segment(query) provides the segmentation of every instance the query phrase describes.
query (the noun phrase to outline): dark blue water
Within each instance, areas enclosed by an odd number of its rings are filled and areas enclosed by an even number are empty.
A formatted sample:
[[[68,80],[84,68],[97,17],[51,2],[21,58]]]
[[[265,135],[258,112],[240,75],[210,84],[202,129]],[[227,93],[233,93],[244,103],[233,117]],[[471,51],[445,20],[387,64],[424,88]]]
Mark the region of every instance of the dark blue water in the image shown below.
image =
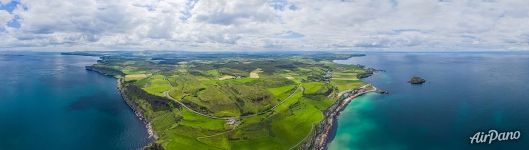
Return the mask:
[[[357,57],[338,62],[345,63],[362,64],[379,69],[386,70],[364,80],[390,92],[390,95],[369,94],[354,100],[344,111],[339,118],[336,137],[330,144],[330,150],[359,149],[384,150],[415,149],[419,150],[438,149],[529,149],[529,53],[368,53],[367,57]],[[491,129],[502,131],[521,131],[521,138],[513,141],[496,141],[491,144],[470,144],[470,137],[479,131],[486,132]],[[425,78],[428,82],[423,85],[414,86],[406,83],[413,74]]]
[[[7,52],[0,53],[0,149],[74,149],[78,150],[107,149],[139,149],[148,142],[146,129],[140,120],[136,118],[134,114],[122,99],[116,88],[116,80],[93,72],[85,71],[84,66],[96,63],[97,57],[75,56],[65,56],[54,53],[32,53],[28,52],[15,54]]]

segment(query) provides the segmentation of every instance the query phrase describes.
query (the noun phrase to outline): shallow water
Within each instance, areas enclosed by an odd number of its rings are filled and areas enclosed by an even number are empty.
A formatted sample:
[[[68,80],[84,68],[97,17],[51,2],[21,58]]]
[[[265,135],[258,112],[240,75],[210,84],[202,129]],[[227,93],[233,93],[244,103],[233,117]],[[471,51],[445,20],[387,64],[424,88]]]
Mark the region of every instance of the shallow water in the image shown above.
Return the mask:
[[[371,93],[356,99],[349,104],[339,117],[336,135],[328,148],[332,150],[363,149],[382,150],[417,149],[528,149],[529,143],[529,124],[529,53],[368,53],[367,57],[355,57],[348,60],[336,61],[340,63],[360,64],[386,70],[364,80],[390,92],[389,96]],[[521,131],[521,139],[509,141],[496,141],[491,144],[470,144],[470,137],[477,132],[487,132],[491,129],[502,131]],[[414,75],[421,76],[428,81],[423,85],[411,85],[406,82]]]
[[[116,79],[85,70],[84,66],[96,63],[97,57],[77,56],[66,56],[53,53],[17,52],[17,55],[5,52],[0,54],[0,149],[75,149],[79,150],[102,149],[137,149],[143,147],[148,141],[147,132],[143,124],[121,98],[116,88]]]

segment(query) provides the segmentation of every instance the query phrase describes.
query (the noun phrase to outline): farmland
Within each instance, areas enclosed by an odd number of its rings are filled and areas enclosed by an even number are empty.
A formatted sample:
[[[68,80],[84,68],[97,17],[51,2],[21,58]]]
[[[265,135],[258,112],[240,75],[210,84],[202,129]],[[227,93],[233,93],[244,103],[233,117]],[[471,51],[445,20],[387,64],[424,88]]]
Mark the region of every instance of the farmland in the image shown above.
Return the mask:
[[[357,74],[362,74],[365,70],[362,66],[337,64],[331,60],[348,58],[352,55],[323,53],[311,54],[186,54],[181,55],[142,54],[128,53],[124,54],[103,55],[98,63],[86,68],[117,77],[126,91],[125,93],[141,110],[145,117],[151,124],[158,137],[155,142],[166,149],[187,149],[191,147],[198,149],[289,149],[294,148],[308,136],[316,125],[324,118],[323,112],[336,101],[337,92],[357,88],[366,84],[357,78]]]

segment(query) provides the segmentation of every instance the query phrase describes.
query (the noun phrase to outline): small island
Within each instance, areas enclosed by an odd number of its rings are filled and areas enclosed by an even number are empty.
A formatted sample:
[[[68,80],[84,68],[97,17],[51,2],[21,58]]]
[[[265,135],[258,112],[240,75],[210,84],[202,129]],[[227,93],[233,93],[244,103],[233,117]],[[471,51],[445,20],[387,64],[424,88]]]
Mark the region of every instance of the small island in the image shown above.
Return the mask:
[[[411,84],[422,84],[426,82],[426,80],[422,78],[417,76],[413,76],[408,82]]]

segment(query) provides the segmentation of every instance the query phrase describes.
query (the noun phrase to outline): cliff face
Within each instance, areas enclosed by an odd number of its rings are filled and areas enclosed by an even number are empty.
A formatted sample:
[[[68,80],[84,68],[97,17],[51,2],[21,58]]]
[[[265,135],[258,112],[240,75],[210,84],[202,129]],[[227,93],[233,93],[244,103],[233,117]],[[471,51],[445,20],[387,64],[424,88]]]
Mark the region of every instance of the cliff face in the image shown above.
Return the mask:
[[[148,131],[149,137],[150,138],[153,140],[157,140],[158,136],[155,133],[150,122],[144,115],[144,110],[139,107],[132,99],[129,92],[126,87],[127,86],[124,82],[123,79],[118,79],[118,86],[117,84],[118,90],[119,90],[121,95],[124,100],[134,112],[138,118],[144,122]]]
[[[176,108],[176,109],[180,109],[181,106],[176,104],[177,103],[166,98],[150,94],[146,92],[140,88],[130,83],[128,83],[122,78],[118,78],[117,86],[124,100],[130,107],[134,112],[139,119],[143,121],[148,131],[149,137],[153,142],[142,149],[149,149],[158,150],[163,149],[163,146],[155,142],[158,140],[158,136],[152,126],[151,121],[152,116],[148,116],[145,111],[158,111]],[[144,100],[150,104],[149,110],[144,109],[138,104],[137,100]]]
[[[85,66],[85,69],[91,71],[97,72],[104,75],[109,76],[116,77],[122,76],[126,75],[122,72],[118,70],[112,68],[100,66],[94,65],[90,66]]]
[[[311,150],[323,150],[327,149],[328,140],[333,137],[329,137],[330,133],[333,129],[337,118],[340,113],[347,105],[350,101],[356,97],[366,93],[374,91],[367,88],[363,87],[362,88],[344,92],[339,97],[337,102],[327,109],[324,113],[325,117],[314,129],[312,134],[305,142],[300,148],[306,150],[310,149]]]

